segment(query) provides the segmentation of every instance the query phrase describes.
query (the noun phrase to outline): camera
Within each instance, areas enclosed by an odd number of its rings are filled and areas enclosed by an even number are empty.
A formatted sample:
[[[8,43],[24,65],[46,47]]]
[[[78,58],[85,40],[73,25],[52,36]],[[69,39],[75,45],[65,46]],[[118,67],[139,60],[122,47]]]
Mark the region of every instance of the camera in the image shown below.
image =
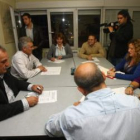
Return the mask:
[[[111,22],[108,24],[106,23],[100,24],[100,27],[105,26],[103,29],[103,32],[106,33],[110,33],[109,29],[107,28],[111,26],[112,28],[113,26],[113,30],[116,31],[118,28],[118,21],[115,22]]]

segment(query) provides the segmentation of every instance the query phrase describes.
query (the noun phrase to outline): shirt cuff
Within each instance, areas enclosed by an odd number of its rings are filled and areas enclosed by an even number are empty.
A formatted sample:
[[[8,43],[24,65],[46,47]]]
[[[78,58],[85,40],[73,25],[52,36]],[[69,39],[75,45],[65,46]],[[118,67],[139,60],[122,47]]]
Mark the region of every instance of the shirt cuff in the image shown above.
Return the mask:
[[[41,70],[38,68],[36,68],[35,71],[39,73]]]
[[[27,100],[25,98],[21,100],[23,104],[24,110],[25,111],[29,109],[30,108]]]
[[[33,84],[29,84],[27,88],[27,90],[32,91],[32,88]]]

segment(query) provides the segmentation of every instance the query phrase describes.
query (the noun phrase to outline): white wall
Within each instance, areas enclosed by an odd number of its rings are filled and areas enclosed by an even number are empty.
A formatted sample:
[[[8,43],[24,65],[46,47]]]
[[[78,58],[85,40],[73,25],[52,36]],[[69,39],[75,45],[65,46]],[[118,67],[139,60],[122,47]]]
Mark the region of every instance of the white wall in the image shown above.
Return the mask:
[[[122,0],[124,1],[120,0],[81,0],[83,1],[79,0],[68,0],[70,1],[64,0],[59,1],[57,0],[38,0],[40,1],[34,0],[17,0],[16,3],[16,8],[19,9],[31,9],[38,8],[36,9],[41,8],[63,8],[61,7],[66,8],[67,7],[73,8],[78,7],[78,8],[82,7],[83,8],[90,7],[88,8],[93,7],[106,7],[110,6],[113,7],[111,6],[115,7],[119,6],[118,7],[122,6],[120,7],[127,6],[132,6],[130,7],[136,6],[136,7],[140,6],[140,0]]]
[[[5,48],[6,48],[7,51],[9,55],[10,61],[11,59],[11,58],[16,51],[15,45],[14,41],[13,43],[5,43],[3,30],[1,13],[0,14],[0,45],[1,45]],[[0,0],[0,3],[4,3],[8,4],[8,5],[13,7],[14,8],[15,8],[16,2],[16,0]],[[0,12],[2,12],[1,9]]]

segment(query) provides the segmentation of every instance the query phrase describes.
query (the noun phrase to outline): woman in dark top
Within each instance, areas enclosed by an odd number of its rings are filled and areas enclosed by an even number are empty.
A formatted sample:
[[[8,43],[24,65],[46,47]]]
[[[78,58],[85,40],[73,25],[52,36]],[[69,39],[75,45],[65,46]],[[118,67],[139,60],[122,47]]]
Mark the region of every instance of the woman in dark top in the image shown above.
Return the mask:
[[[55,44],[52,44],[51,49],[50,47],[49,51],[47,55],[47,58],[52,61],[55,61],[57,59],[62,59],[69,58],[73,57],[73,55],[72,51],[70,47],[65,41],[64,35],[62,33],[58,33],[57,35],[56,33],[55,40]]]
[[[140,76],[140,39],[135,39],[131,40],[128,44],[128,52],[124,59],[116,66],[113,68],[111,68],[108,72],[108,76],[111,77],[115,77],[119,79],[129,80],[133,80],[138,77]],[[126,74],[119,73],[115,73],[116,71],[120,71],[125,73]]]

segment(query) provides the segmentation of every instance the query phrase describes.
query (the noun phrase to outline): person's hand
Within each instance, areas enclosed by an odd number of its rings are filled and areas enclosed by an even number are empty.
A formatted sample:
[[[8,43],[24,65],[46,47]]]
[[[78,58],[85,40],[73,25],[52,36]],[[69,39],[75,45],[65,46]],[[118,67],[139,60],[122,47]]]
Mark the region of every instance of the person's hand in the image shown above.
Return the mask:
[[[48,70],[43,66],[42,65],[37,67],[38,68],[43,72],[46,72]]]
[[[31,107],[35,106],[38,102],[38,97],[32,96],[30,97],[26,97],[26,99],[30,107]]]
[[[58,56],[57,59],[62,59],[62,56]]]
[[[112,68],[110,68],[109,71],[111,71],[115,72],[116,71],[114,67]]]
[[[110,32],[110,33],[114,31],[113,27],[109,26],[108,28]]]
[[[128,95],[133,95],[133,88],[132,87],[128,87],[125,89],[125,93]]]
[[[107,74],[108,77],[113,78],[115,77],[115,72],[112,71],[108,71]]]
[[[76,102],[72,105],[77,106],[82,102],[79,101],[77,102]]]
[[[88,55],[87,60],[92,60],[92,56],[90,55]]]
[[[39,94],[41,94],[44,88],[42,87],[44,86],[38,85],[34,85],[31,87],[32,91],[33,91]]]
[[[55,60],[55,58],[53,56],[50,60],[54,62]]]

